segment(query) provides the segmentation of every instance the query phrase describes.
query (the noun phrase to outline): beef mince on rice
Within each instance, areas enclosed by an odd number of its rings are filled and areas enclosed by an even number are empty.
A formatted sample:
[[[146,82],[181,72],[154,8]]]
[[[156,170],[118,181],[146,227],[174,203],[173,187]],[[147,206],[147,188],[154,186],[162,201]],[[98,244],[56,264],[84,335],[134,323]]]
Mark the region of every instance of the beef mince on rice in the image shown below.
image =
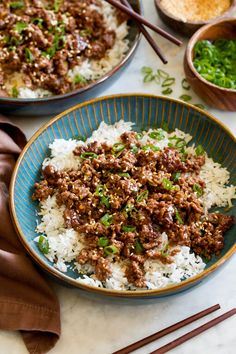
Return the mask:
[[[188,146],[191,136],[178,130],[168,133],[162,129],[151,129],[146,132],[138,133],[132,130],[132,123],[121,121],[112,126],[102,123],[97,131],[85,142],[73,139],[67,141],[62,139],[55,140],[50,146],[52,156],[44,160],[41,180],[35,184],[33,199],[40,201],[40,213],[41,221],[37,228],[39,235],[36,239],[40,248],[59,270],[66,271],[71,261],[75,270],[84,275],[78,280],[88,284],[115,289],[158,288],[178,282],[201,272],[205,266],[202,257],[207,260],[220,253],[224,245],[224,234],[234,223],[233,217],[216,212],[212,213],[207,210],[212,206],[230,206],[232,198],[236,197],[234,186],[226,185],[229,179],[228,171],[208,157],[202,146]]]
[[[128,35],[127,18],[103,0],[29,0],[9,1],[0,2],[0,96],[24,98],[34,98],[67,93],[76,89],[82,88],[105,74],[121,61],[128,49],[128,40],[124,38]]]

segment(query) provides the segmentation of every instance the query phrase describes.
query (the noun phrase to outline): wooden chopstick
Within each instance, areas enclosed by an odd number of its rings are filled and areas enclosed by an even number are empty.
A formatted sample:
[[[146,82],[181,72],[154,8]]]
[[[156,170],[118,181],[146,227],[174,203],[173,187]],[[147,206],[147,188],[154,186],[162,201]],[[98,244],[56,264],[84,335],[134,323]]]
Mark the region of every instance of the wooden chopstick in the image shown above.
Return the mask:
[[[126,6],[120,3],[119,1],[115,0],[105,0],[109,3],[115,7],[126,13],[132,18],[138,22],[143,24],[170,41],[179,46],[183,44],[182,43],[181,41],[165,31],[159,27],[154,25],[148,21],[142,16],[137,13]]]
[[[156,53],[164,64],[165,64],[168,62],[166,58],[162,53],[160,49],[154,40],[149,33],[145,28],[143,25],[138,22],[139,23],[137,23],[140,30],[143,34],[144,36],[147,40]],[[121,0],[121,3],[128,7],[128,8],[132,10],[132,8],[128,1],[126,0]]]
[[[191,316],[159,331],[126,347],[122,349],[112,353],[113,354],[127,354],[137,349],[138,349],[147,344],[177,330],[178,329],[183,327],[207,315],[219,309],[220,309],[220,305],[216,303],[216,305],[210,307]]]
[[[151,354],[163,354],[176,347],[187,341],[192,338],[223,321],[228,318],[236,314],[236,308],[233,309],[217,317],[189,332],[182,336],[181,336],[165,345],[161,347],[150,353]]]

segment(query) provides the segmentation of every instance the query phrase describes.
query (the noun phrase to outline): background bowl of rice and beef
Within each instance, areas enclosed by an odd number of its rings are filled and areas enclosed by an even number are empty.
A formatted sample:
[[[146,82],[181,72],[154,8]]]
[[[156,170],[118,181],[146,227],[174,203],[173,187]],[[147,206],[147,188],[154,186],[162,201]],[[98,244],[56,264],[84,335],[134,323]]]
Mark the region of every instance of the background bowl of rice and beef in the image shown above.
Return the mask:
[[[1,112],[13,115],[35,116],[53,114],[58,113],[74,104],[91,98],[114,80],[118,72],[124,68],[131,59],[138,45],[140,38],[140,33],[136,23],[114,8],[104,0],[85,0],[78,2],[74,0],[65,0],[58,2],[52,0],[46,1],[41,0],[36,2],[32,1],[26,3],[22,1],[3,4],[0,5],[0,104]],[[140,12],[140,0],[129,0],[130,3],[136,11]]]
[[[57,260],[46,257],[42,252],[42,247],[48,246],[42,243],[40,252],[38,234],[35,227],[41,222],[36,213],[39,208],[38,202],[32,200],[35,182],[40,180],[42,162],[48,157],[50,152],[49,145],[56,139],[64,139],[90,137],[102,121],[108,124],[113,124],[123,119],[127,124],[134,123],[134,130],[138,132],[145,129],[162,127],[171,131],[177,128],[193,136],[193,143],[197,146],[203,146],[205,150],[214,161],[219,163],[230,172],[230,177],[228,184],[234,191],[236,183],[235,165],[236,151],[235,137],[218,121],[208,113],[187,103],[173,99],[141,94],[130,94],[128,95],[118,95],[94,99],[71,108],[60,114],[45,125],[32,137],[19,158],[14,171],[11,183],[11,192],[10,203],[11,213],[15,227],[21,241],[31,257],[39,264],[44,271],[63,283],[75,287],[103,295],[121,297],[135,298],[158,297],[173,295],[188,289],[201,282],[221,267],[236,252],[235,235],[236,226],[234,225],[226,233],[224,240],[224,246],[218,255],[214,255],[210,260],[205,260],[206,268],[198,274],[182,280],[178,283],[169,284],[155,289],[145,288],[141,289],[135,288],[128,290],[118,290],[94,286],[79,279],[84,279],[83,273],[79,274],[73,262],[67,267],[62,266],[61,271],[54,266]],[[235,215],[235,206],[231,208],[216,208],[219,212],[227,216]],[[66,236],[71,237],[70,231]],[[213,170],[218,166],[214,165]],[[219,146],[218,141],[222,141]],[[60,156],[60,146],[58,152]],[[120,147],[119,143],[116,148]],[[181,138],[178,142],[182,142]]]

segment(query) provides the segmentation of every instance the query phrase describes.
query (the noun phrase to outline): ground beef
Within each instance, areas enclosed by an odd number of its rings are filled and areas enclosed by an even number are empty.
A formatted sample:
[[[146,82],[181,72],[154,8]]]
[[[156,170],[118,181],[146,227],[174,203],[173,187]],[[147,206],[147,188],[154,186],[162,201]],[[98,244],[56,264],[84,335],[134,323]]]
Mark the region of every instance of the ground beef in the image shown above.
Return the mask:
[[[142,147],[135,132],[121,134],[121,142],[112,147],[104,143],[93,142],[86,145],[77,146],[74,151],[74,155],[80,158],[80,170],[57,171],[53,166],[47,165],[42,172],[43,178],[40,182],[35,184],[34,200],[44,201],[49,195],[56,194],[57,204],[65,206],[64,217],[65,227],[72,228],[82,235],[85,248],[78,254],[77,262],[82,265],[88,263],[93,264],[97,279],[104,281],[111,275],[111,261],[118,259],[125,260],[127,280],[137,287],[145,287],[144,268],[144,262],[148,259],[157,259],[164,263],[173,263],[173,257],[179,250],[177,246],[182,245],[189,246],[196,254],[210,258],[222,250],[224,242],[224,234],[232,225],[234,221],[233,217],[217,213],[205,214],[201,199],[205,184],[199,176],[200,167],[205,163],[205,156],[199,156],[191,155],[170,146],[160,151],[153,151]],[[163,244],[162,234],[167,233],[169,244]]]

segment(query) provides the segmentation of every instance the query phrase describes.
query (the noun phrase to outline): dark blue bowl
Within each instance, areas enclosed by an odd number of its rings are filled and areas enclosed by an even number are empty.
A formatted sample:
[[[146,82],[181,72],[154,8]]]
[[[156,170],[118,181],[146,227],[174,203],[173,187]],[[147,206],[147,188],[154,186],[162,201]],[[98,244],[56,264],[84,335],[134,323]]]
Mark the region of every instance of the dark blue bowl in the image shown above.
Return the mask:
[[[121,119],[134,122],[137,129],[144,129],[148,127],[160,127],[165,122],[170,129],[178,128],[192,135],[195,144],[202,144],[204,148],[213,159],[219,162],[228,169],[231,175],[230,184],[236,184],[236,173],[235,169],[236,153],[236,140],[229,130],[208,113],[184,102],[168,98],[139,94],[111,96],[95,99],[73,107],[57,116],[36,132],[24,149],[19,158],[12,177],[10,192],[10,204],[13,221],[21,241],[28,252],[37,263],[48,273],[67,284],[104,295],[135,298],[140,297],[161,297],[179,293],[201,282],[226,262],[236,250],[235,235],[236,225],[226,233],[224,248],[219,256],[212,258],[202,273],[178,284],[155,290],[121,291],[97,288],[82,284],[75,280],[79,275],[71,270],[66,273],[62,273],[53,267],[52,263],[40,252],[34,239],[37,235],[35,231],[37,221],[36,217],[37,203],[32,201],[33,186],[35,181],[39,180],[42,162],[49,154],[48,146],[56,138],[63,138],[68,139],[77,135],[89,137],[98,126],[101,121],[112,124]],[[236,216],[235,207],[230,213]]]

